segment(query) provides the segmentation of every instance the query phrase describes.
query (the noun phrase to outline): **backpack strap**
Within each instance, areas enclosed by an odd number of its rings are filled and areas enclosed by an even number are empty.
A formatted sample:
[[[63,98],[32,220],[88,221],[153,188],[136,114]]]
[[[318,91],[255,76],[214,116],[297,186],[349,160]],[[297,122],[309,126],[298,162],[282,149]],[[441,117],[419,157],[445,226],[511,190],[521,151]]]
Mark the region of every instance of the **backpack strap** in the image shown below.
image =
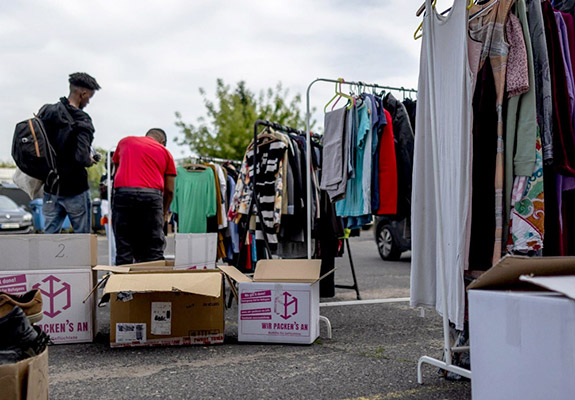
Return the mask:
[[[31,131],[33,137],[35,150],[37,157],[39,157],[41,156],[40,152],[39,147],[37,136],[34,127],[34,125],[31,118],[28,121],[29,127]]]

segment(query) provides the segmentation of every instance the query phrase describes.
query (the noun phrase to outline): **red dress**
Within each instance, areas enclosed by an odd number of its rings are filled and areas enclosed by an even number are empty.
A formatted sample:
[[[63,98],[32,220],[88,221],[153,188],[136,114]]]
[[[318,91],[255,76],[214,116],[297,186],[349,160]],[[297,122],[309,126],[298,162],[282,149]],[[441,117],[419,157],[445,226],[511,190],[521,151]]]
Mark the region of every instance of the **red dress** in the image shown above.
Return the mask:
[[[379,199],[379,207],[377,211],[377,215],[392,215],[397,214],[397,199],[398,195],[397,174],[397,169],[392,120],[390,113],[386,110],[384,111],[387,123],[384,127],[380,141],[378,171]]]

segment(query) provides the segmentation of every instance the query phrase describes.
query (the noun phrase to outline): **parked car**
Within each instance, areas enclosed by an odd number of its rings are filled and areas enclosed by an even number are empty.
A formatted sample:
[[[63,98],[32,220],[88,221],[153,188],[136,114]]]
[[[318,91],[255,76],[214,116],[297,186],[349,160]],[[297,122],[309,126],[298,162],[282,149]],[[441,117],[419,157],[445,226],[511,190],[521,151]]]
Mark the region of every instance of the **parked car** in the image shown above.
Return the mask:
[[[29,233],[33,231],[33,219],[32,214],[27,211],[23,208],[19,206],[12,200],[8,197],[0,194],[0,233]]]
[[[388,261],[398,260],[403,252],[411,249],[411,240],[410,219],[408,218],[398,221],[386,216],[376,216],[374,234],[379,253],[382,259]]]

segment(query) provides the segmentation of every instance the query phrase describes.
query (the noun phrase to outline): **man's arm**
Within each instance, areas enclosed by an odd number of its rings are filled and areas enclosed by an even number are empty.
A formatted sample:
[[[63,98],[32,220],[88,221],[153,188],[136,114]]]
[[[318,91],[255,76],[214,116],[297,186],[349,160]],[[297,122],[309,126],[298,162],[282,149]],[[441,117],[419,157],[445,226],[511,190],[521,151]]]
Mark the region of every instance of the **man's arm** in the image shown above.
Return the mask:
[[[91,145],[93,138],[92,134],[86,130],[79,130],[77,134],[78,144],[76,149],[75,156],[76,161],[85,167],[91,167],[95,162],[91,155]]]
[[[169,208],[174,196],[175,180],[175,176],[171,175],[166,175],[164,181],[163,202],[164,220],[167,220]]]

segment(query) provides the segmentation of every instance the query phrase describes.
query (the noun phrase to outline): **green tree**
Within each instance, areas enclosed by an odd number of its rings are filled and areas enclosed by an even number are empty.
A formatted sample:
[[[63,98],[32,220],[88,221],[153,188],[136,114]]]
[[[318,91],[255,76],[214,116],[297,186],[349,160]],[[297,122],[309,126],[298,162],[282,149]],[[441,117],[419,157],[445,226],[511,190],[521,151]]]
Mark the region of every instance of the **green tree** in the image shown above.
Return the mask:
[[[217,79],[216,94],[216,101],[210,100],[203,88],[199,89],[208,115],[198,118],[197,124],[188,124],[183,121],[181,112],[175,113],[177,119],[176,124],[180,129],[183,136],[174,138],[177,144],[189,146],[196,155],[236,160],[241,160],[253,135],[254,124],[257,119],[265,119],[298,129],[305,130],[305,113],[301,111],[301,97],[298,93],[289,100],[289,90],[283,88],[281,82],[274,88],[263,90],[257,95],[246,87],[246,83],[242,81],[238,82],[234,90],[230,85],[226,85],[222,79]]]
[[[7,160],[9,161],[4,160],[0,160],[0,168],[16,168],[16,165],[13,160]]]

